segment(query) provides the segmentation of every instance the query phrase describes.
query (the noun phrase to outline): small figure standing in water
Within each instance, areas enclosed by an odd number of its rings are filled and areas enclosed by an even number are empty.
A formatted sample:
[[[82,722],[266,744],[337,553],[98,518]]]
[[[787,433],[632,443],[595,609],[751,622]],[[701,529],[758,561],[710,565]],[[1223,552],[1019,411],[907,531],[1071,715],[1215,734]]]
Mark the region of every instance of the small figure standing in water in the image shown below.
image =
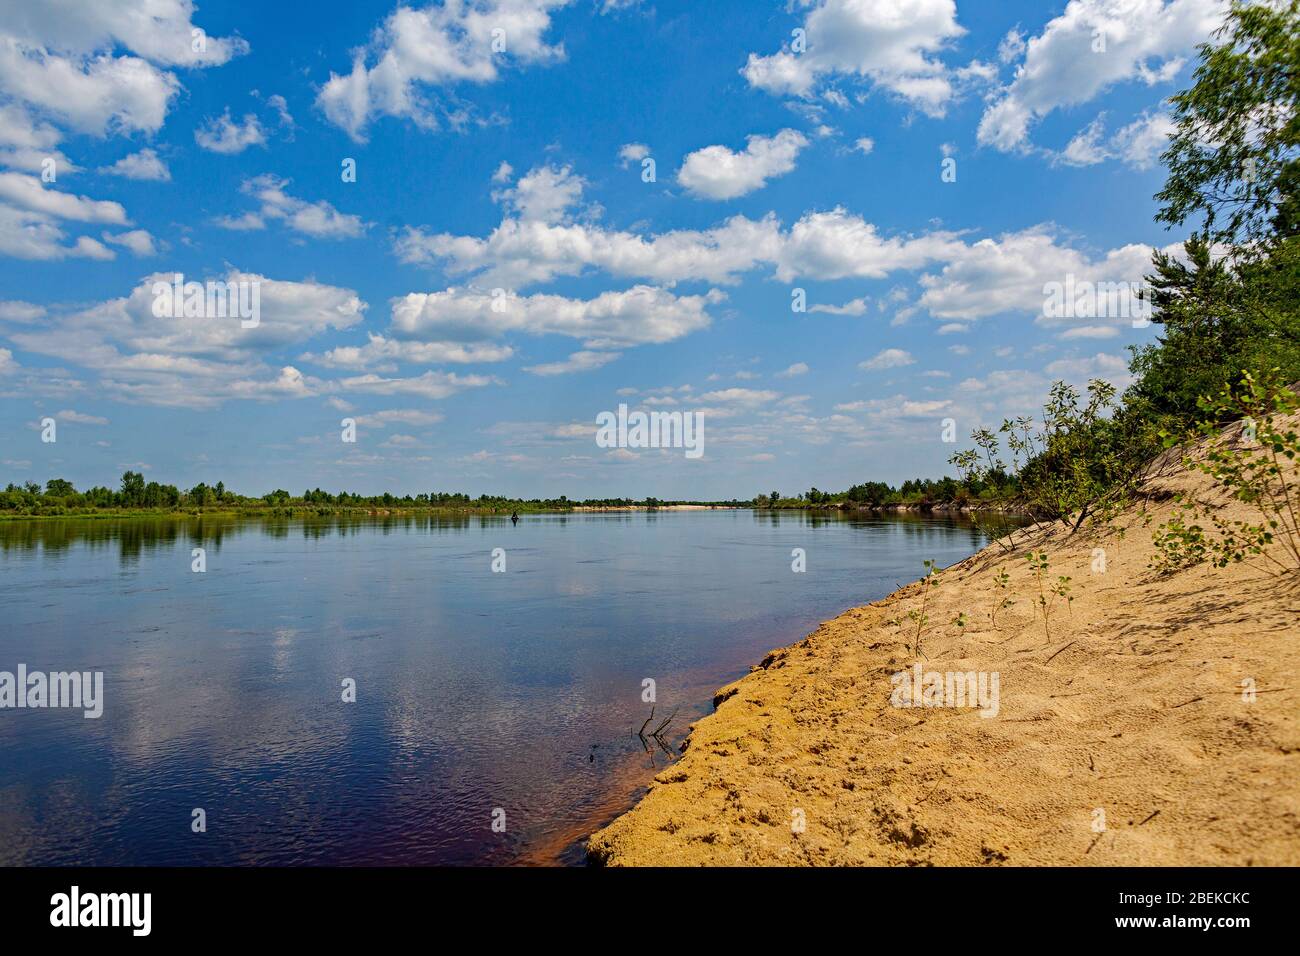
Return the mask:
[[[512,513],[511,520],[513,525],[517,525],[519,518],[517,511]]]

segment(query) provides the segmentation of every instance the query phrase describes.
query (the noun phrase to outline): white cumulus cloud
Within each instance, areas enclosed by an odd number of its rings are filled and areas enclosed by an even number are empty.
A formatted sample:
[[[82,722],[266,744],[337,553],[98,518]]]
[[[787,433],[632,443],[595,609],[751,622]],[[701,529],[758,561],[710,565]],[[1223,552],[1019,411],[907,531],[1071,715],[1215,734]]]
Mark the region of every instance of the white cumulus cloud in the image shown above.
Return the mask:
[[[903,367],[914,363],[915,359],[908,351],[892,348],[883,350],[869,360],[859,363],[859,367],[865,370],[874,371]]]
[[[1028,148],[1030,127],[1056,109],[1087,103],[1116,84],[1137,81],[1150,85],[1171,80],[1199,43],[1206,41],[1223,20],[1225,0],[1070,0],[1061,14],[1050,21],[1040,34],[1027,40],[1023,59],[1010,83],[1003,87],[985,110],[978,129],[978,142],[1006,152]]]
[[[265,133],[258,118],[253,114],[245,114],[242,123],[232,120],[228,107],[220,117],[210,118],[194,132],[194,137],[198,145],[204,149],[226,155],[237,154],[254,145],[264,145],[266,141]]]
[[[966,31],[957,22],[955,0],[801,0],[801,5],[812,8],[802,25],[806,43],[802,53],[793,47],[794,40],[780,51],[770,55],[750,54],[742,73],[751,85],[781,95],[811,96],[822,82],[837,77],[859,78],[876,85],[929,115],[942,116],[960,81],[937,56]]]
[[[551,11],[566,5],[570,0],[447,0],[417,9],[400,5],[374,32],[368,44],[354,52],[351,72],[331,75],[318,94],[317,104],[327,118],[359,142],[365,139],[368,125],[377,115],[407,118],[426,130],[440,127],[436,88],[463,83],[484,84],[497,80],[502,63],[531,64],[560,60],[564,55],[563,46],[545,40],[551,26]]]
[[[717,200],[732,199],[762,188],[769,180],[793,171],[800,151],[808,145],[808,140],[796,130],[785,129],[772,136],[753,135],[748,137],[746,148],[738,153],[722,145],[710,146],[689,154],[677,174],[677,181],[696,196]]]
[[[130,179],[148,181],[171,181],[170,171],[153,149],[146,148],[134,153],[127,155],[110,166],[102,167],[99,171],[106,174],[119,176]]]

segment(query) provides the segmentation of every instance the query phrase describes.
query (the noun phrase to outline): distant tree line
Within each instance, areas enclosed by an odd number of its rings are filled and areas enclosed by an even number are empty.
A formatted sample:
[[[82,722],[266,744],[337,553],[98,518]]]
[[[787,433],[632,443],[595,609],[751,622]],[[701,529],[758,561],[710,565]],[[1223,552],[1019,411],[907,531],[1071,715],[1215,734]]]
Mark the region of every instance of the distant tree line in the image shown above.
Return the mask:
[[[460,492],[431,492],[400,496],[387,492],[374,496],[345,491],[332,493],[317,487],[295,495],[281,488],[255,498],[228,490],[222,480],[213,485],[201,482],[184,492],[171,484],[148,481],[137,471],[124,472],[117,490],[97,485],[83,492],[63,477],[50,479],[43,488],[37,482],[10,483],[0,495],[0,513],[22,516],[50,516],[123,512],[200,512],[205,510],[279,513],[297,511],[324,513],[352,510],[442,510],[495,513],[517,511],[563,512],[578,508],[655,508],[681,504],[703,504],[738,507],[750,504],[742,501],[692,502],[654,498],[611,498],[571,500],[567,497],[523,499],[484,494],[475,498]]]
[[[918,478],[906,480],[896,487],[882,481],[867,481],[840,492],[821,491],[814,486],[810,490],[786,497],[778,491],[758,495],[753,501],[754,507],[766,509],[798,509],[817,508],[828,509],[888,508],[895,507],[920,508],[935,506],[973,506],[1000,503],[1017,491],[1015,479],[1003,472],[965,478]]]

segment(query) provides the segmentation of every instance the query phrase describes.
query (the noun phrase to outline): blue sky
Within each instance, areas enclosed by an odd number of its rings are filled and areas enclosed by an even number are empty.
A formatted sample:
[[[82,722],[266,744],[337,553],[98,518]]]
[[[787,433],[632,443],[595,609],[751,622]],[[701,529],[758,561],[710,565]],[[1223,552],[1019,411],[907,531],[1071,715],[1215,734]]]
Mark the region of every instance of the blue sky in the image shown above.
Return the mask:
[[[644,2],[488,0],[395,6],[385,3],[274,4],[59,0],[43,5],[0,2],[0,454],[4,479],[113,484],[127,467],[186,488],[202,479],[258,494],[276,487],[587,496],[726,498],[943,473],[955,446],[940,439],[947,417],[964,437],[972,428],[1037,409],[1052,379],[1126,381],[1126,346],[1151,339],[1124,314],[1045,319],[1043,285],[1056,281],[1140,283],[1151,250],[1185,238],[1152,223],[1170,94],[1187,85],[1199,44],[1222,18],[1218,0],[1076,0],[1068,4],[884,0]],[[150,314],[152,276],[239,279],[260,283],[261,322],[253,331],[228,318],[159,319]],[[624,403],[633,408],[701,412],[706,454],[597,447],[595,417]],[[58,441],[41,442],[42,418],[58,421]],[[357,442],[341,442],[341,419],[356,419]],[[792,312],[792,290],[803,288],[809,311]],[[356,182],[342,179],[344,160],[356,160]]]

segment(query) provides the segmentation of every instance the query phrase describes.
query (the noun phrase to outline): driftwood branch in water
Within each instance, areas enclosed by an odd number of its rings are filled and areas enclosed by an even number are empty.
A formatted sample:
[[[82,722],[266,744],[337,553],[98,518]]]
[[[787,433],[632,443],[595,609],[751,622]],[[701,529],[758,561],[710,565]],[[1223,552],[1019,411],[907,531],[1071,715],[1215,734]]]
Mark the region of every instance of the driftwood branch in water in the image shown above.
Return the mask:
[[[650,715],[643,724],[638,735],[647,753],[651,750],[650,741],[654,741],[663,751],[671,756],[672,752],[662,736],[666,729],[676,717],[677,710],[664,719],[647,735],[646,729],[654,719],[655,708],[653,705]]]
[[[650,714],[638,732],[638,735],[644,743],[646,737],[645,732],[646,727],[650,724],[654,716],[655,708],[652,704],[652,708]]]

